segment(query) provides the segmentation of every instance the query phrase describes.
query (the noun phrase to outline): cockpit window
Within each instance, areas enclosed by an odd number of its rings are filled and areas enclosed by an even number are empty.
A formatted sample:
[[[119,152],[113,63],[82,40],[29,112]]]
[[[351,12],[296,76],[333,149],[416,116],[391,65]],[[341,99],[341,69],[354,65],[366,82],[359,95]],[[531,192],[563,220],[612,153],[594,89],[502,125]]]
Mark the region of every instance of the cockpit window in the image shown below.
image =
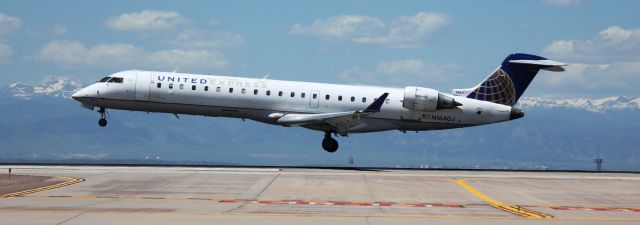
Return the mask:
[[[112,77],[105,77],[100,80],[97,82],[105,82],[111,78]]]
[[[123,78],[115,77],[111,78],[113,79],[108,80],[108,83],[123,83]]]

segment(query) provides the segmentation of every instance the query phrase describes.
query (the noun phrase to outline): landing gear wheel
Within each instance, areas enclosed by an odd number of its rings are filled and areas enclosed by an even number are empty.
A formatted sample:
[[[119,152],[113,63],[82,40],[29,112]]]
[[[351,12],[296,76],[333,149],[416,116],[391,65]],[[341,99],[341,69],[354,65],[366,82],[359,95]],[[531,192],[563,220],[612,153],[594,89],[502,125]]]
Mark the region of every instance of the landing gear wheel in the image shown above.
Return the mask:
[[[106,117],[106,109],[101,107],[98,111],[100,114],[100,118],[98,122],[99,126],[101,127],[105,127],[107,124],[107,120],[105,119]]]
[[[98,122],[99,126],[104,127],[107,125],[107,120],[103,118],[100,118]]]
[[[339,145],[337,141],[331,137],[331,133],[330,132],[326,132],[325,136],[322,142],[322,146],[324,150],[331,153],[335,152],[338,149]]]

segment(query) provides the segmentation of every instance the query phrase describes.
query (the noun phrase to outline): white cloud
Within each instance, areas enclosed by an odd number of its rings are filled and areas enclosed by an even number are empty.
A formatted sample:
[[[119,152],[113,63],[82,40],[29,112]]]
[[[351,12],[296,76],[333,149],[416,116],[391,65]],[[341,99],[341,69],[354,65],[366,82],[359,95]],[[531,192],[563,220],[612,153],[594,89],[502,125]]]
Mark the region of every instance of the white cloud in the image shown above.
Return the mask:
[[[638,36],[638,30],[626,30],[618,26],[612,26],[600,32],[599,35],[602,39],[617,43],[622,42],[630,38],[635,33],[636,37],[634,38],[640,38],[640,36]]]
[[[162,30],[172,28],[187,21],[177,12],[173,11],[151,10],[143,10],[145,11],[134,13],[126,13],[116,17],[109,18],[105,23],[111,29],[122,31],[147,31]]]
[[[222,68],[227,67],[229,63],[221,52],[216,51],[194,50],[186,50],[174,49],[170,50],[154,52],[148,55],[147,60],[153,65],[171,65],[175,68],[195,67],[218,68]]]
[[[84,57],[86,62],[92,65],[114,66],[127,65],[132,63],[136,63],[144,65],[144,62],[146,54],[143,49],[129,44],[116,43],[112,44],[99,44],[92,47],[87,50]]]
[[[1,43],[0,44],[0,64],[7,63],[11,62],[10,61],[10,57],[13,53],[13,51],[11,47],[5,44]]]
[[[46,61],[50,61],[62,65],[70,65],[81,64],[87,61],[86,60],[87,48],[81,42],[75,41],[61,40],[63,41],[53,41],[46,44],[40,51],[37,57]]]
[[[546,54],[561,55],[566,55],[572,53],[573,53],[574,45],[573,41],[569,40],[558,40],[560,41],[555,41],[550,44],[546,47],[544,48],[543,52],[548,53]]]
[[[584,40],[577,39],[553,41],[542,50],[546,57],[557,60],[569,62],[566,72],[557,74],[548,74],[540,78],[542,85],[557,90],[559,89],[568,92],[593,93],[597,91],[608,91],[622,94],[637,93],[637,88],[640,84],[640,29],[636,28],[625,29],[619,26],[611,26],[599,32],[591,38]]]
[[[59,24],[55,24],[53,28],[52,33],[55,35],[63,35],[67,34],[67,27],[63,25]]]
[[[563,7],[563,6],[578,5],[581,3],[581,0],[543,0],[543,2],[544,2],[551,5]]]
[[[457,65],[451,64],[443,64],[427,63],[418,59],[405,59],[403,60],[379,61],[374,69],[363,69],[359,67],[355,67],[342,71],[337,76],[339,80],[349,83],[373,85],[396,86],[400,86],[434,84],[450,84],[458,78],[460,73],[460,69]]]
[[[172,40],[168,42],[169,45],[190,49],[213,49],[229,47],[234,47],[241,46],[245,43],[241,35],[233,33],[220,31],[215,31],[192,29],[186,29],[181,32]]]
[[[550,56],[572,61],[577,61],[585,63],[607,63],[613,61],[633,61],[640,60],[640,29],[636,28],[626,29],[619,26],[611,26],[601,31],[592,38],[585,40],[563,40],[555,41],[544,48],[543,53]]]
[[[601,90],[617,90],[626,93],[637,89],[640,84],[640,61],[625,61],[623,62],[615,62],[608,64],[588,64],[574,63],[569,65],[566,72],[557,74],[547,74],[541,77],[542,84],[551,87],[560,88],[564,87],[568,90],[587,91],[591,92]]]
[[[78,41],[72,41],[64,40],[62,41],[53,41],[46,44],[39,52],[37,58],[43,61],[51,62],[64,67],[81,66],[122,67],[134,68],[135,67],[148,67],[161,69],[182,68],[180,69],[193,68],[224,68],[229,64],[222,53],[214,50],[186,50],[176,49],[157,51],[146,51],[139,47],[128,44],[119,43],[107,44],[98,44],[91,47],[87,47],[82,43]]]
[[[358,38],[358,36],[368,36],[379,35],[384,29],[384,22],[379,19],[367,16],[349,15],[340,15],[342,16],[337,16],[326,19],[316,19],[313,24],[309,26],[305,26],[300,24],[295,24],[291,27],[290,32],[292,34],[296,34],[316,36],[329,39],[345,39]]]
[[[358,15],[342,15],[324,19],[317,19],[310,25],[294,24],[290,29],[290,34],[295,35],[304,35],[316,37],[329,41],[348,42],[359,44],[368,44],[381,45],[402,48],[412,48],[421,47],[424,43],[433,33],[449,24],[450,20],[449,16],[443,13],[431,12],[420,12],[412,16],[403,16],[389,22],[373,17]]]
[[[21,26],[22,22],[21,20],[15,17],[12,17],[0,12],[0,35],[8,34],[9,33],[13,30]]]

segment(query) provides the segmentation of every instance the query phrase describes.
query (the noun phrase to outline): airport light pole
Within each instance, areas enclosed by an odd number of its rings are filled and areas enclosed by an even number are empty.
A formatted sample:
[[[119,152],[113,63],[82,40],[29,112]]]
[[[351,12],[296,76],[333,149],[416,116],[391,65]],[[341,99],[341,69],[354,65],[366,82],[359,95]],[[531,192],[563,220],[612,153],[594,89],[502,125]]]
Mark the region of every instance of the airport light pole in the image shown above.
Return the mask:
[[[597,167],[597,171],[601,171],[602,167],[603,159],[601,158],[598,158],[594,159],[594,161],[595,162]]]

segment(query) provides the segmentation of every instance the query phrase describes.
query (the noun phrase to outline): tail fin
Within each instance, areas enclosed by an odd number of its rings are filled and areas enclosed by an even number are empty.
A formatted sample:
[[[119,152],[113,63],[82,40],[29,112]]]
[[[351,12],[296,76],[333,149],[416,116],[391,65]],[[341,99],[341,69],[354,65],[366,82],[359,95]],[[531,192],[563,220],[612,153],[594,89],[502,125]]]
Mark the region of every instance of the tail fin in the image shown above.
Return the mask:
[[[551,71],[564,71],[565,63],[558,62],[534,55],[519,53],[515,53],[506,57],[500,66],[493,71],[484,81],[472,88],[466,89],[453,89],[453,95],[462,96],[469,98],[492,102],[510,106],[514,106],[539,71],[541,69]]]

